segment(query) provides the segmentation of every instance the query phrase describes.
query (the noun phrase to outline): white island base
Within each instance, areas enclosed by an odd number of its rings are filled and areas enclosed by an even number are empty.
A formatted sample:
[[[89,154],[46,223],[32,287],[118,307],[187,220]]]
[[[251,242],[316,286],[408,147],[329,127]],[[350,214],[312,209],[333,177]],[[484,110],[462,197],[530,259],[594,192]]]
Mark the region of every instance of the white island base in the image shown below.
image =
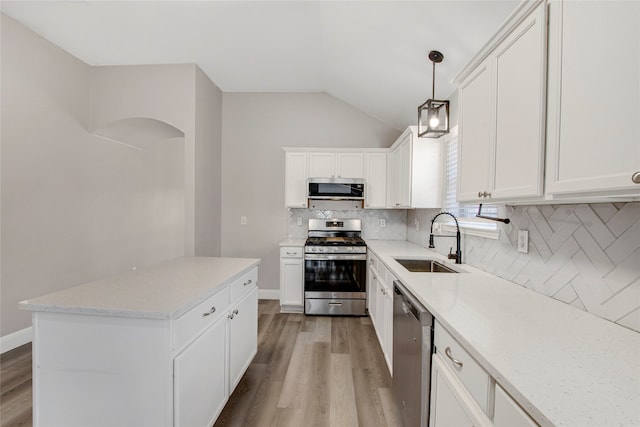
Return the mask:
[[[257,352],[257,259],[183,258],[114,278],[90,283],[21,303],[21,308],[33,310],[33,376],[34,426],[132,426],[211,426]],[[114,293],[124,302],[118,305]]]

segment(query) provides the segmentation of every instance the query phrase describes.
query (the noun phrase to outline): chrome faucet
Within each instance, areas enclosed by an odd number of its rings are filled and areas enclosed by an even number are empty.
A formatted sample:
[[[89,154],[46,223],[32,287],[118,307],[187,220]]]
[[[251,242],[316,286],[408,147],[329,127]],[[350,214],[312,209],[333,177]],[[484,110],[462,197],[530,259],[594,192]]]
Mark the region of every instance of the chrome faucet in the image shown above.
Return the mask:
[[[441,215],[447,215],[451,216],[454,220],[456,224],[457,231],[455,237],[456,239],[456,250],[455,254],[451,254],[451,247],[448,256],[447,254],[448,259],[455,259],[456,264],[462,264],[461,243],[461,236],[458,222],[456,217],[452,214],[448,212],[441,212],[436,215],[432,218],[429,239],[429,248],[435,248],[434,241],[434,237],[453,237],[455,236],[444,235],[433,235],[433,225],[437,217]]]

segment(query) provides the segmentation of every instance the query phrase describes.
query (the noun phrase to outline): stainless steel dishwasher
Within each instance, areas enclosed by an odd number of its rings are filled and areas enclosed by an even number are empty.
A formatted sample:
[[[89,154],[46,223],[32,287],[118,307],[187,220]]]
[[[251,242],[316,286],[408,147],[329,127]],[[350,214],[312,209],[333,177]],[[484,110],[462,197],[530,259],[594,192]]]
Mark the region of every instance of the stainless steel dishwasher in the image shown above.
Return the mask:
[[[393,339],[393,367],[392,392],[401,414],[404,427],[424,427],[428,426],[430,394],[431,355],[433,350],[433,317],[399,281],[394,281]]]

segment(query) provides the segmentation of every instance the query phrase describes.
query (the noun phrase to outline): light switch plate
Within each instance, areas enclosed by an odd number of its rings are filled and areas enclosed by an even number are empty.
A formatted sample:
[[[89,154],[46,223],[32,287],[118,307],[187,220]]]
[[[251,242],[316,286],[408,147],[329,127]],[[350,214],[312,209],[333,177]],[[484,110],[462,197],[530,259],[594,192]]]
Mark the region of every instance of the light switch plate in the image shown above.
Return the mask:
[[[302,226],[302,217],[298,217],[296,221],[297,226]]]
[[[386,220],[387,219],[384,218],[380,219],[380,220],[379,224],[381,228],[385,228],[386,226]]]
[[[242,225],[246,225],[247,223],[247,217],[245,216],[241,216],[240,220],[240,224]]]
[[[523,253],[528,253],[528,230],[518,230],[518,241],[517,248],[518,252]]]

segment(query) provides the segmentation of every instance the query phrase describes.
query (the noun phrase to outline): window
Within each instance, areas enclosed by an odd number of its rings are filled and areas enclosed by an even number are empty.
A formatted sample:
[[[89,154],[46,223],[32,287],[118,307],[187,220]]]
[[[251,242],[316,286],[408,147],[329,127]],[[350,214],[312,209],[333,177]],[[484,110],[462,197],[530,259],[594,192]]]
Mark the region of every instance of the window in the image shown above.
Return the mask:
[[[478,204],[461,204],[456,201],[457,183],[458,136],[456,125],[449,134],[444,136],[445,150],[445,190],[444,195],[443,210],[451,213],[457,217],[461,229],[464,233],[483,236],[497,239],[499,234],[497,223],[491,221],[475,218],[478,210]],[[495,205],[483,205],[482,212],[483,215],[494,216],[498,216],[498,207]],[[449,222],[444,222],[444,228],[448,230],[454,230],[454,224],[452,220]]]

